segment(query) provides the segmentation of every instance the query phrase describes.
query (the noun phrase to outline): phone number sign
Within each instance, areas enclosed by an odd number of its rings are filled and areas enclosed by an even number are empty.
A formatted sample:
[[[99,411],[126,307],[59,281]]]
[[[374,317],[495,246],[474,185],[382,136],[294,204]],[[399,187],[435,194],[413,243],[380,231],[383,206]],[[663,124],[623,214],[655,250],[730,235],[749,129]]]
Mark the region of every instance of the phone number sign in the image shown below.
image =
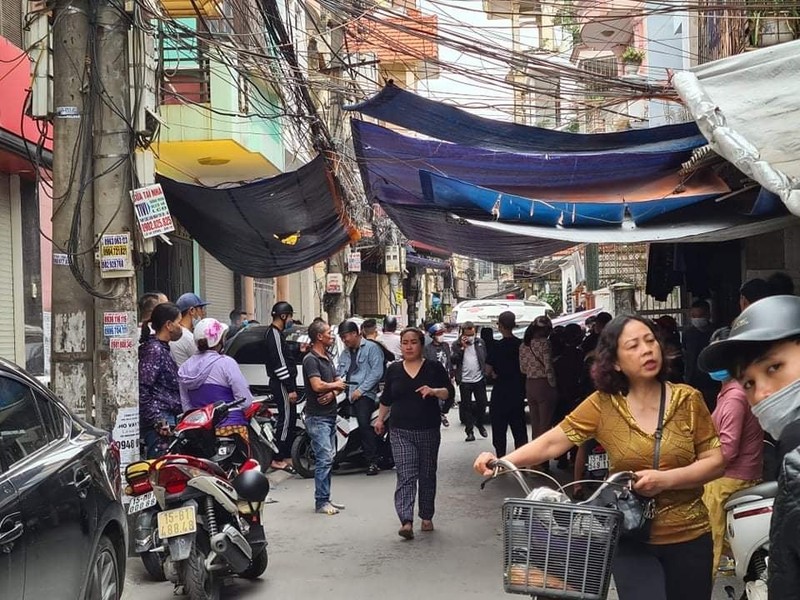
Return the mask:
[[[151,238],[176,230],[160,183],[132,190],[131,196],[138,221],[144,238]]]

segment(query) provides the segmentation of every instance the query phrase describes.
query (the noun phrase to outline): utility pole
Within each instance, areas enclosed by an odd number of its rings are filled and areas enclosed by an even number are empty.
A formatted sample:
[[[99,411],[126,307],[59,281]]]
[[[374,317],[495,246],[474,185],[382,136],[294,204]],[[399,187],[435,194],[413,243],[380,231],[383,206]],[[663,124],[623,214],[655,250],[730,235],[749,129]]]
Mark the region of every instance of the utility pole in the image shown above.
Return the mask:
[[[130,101],[128,42],[128,21],[121,8],[122,4],[106,0],[100,0],[97,12],[97,62],[95,66],[99,87],[95,93],[94,150],[94,225],[95,241],[99,244],[102,235],[127,235],[131,247],[135,232],[133,205],[131,200],[133,155],[135,148]],[[138,386],[136,288],[133,265],[129,264],[129,270],[112,279],[103,279],[100,269],[96,272],[96,285],[111,284],[109,297],[94,297],[96,319],[95,372],[97,388],[97,423],[107,429],[125,422],[125,443],[134,439],[131,429],[138,421]],[[109,338],[103,328],[110,322],[127,325],[127,332],[118,330]]]
[[[85,119],[88,89],[85,85],[90,34],[88,0],[57,0],[53,29],[54,84],[53,89],[55,113],[54,117],[53,216],[54,261],[52,280],[52,357],[51,376],[53,389],[78,414],[91,420],[93,394],[94,309],[92,297],[80,286],[72,271],[77,270],[92,279],[94,255],[90,250],[93,238],[92,189],[81,184],[85,173],[91,174],[91,157],[86,148],[90,142],[92,124]]]

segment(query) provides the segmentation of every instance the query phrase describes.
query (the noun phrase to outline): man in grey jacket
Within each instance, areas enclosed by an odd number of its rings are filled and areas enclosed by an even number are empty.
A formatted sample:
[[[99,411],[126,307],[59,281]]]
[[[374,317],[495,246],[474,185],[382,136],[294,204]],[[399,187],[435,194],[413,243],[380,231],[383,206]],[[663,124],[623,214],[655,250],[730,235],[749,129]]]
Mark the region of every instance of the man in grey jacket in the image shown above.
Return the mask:
[[[377,475],[379,471],[377,463],[377,446],[376,435],[371,423],[372,415],[377,406],[377,396],[379,385],[384,373],[384,353],[377,343],[364,339],[360,334],[358,325],[352,321],[345,321],[338,327],[338,333],[346,347],[341,356],[337,371],[338,376],[347,382],[348,398],[355,412],[362,440],[364,453],[368,466],[367,475]]]
[[[485,439],[488,435],[484,425],[487,403],[488,405],[485,374],[487,351],[484,341],[476,336],[476,328],[472,322],[466,322],[462,325],[459,337],[452,345],[451,359],[455,370],[456,383],[458,384],[460,397],[459,412],[460,419],[466,430],[466,442],[475,441],[474,428],[477,428],[481,436]]]

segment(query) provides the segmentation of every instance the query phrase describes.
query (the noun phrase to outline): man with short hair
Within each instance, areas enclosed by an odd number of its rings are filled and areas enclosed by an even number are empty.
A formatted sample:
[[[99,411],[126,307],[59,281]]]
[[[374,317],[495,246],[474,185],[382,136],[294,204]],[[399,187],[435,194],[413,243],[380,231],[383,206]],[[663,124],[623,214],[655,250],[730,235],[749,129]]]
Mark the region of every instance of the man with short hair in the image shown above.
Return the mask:
[[[176,304],[181,311],[181,317],[180,324],[182,328],[182,335],[180,339],[174,342],[170,342],[170,350],[173,358],[179,367],[192,356],[197,353],[197,347],[193,336],[194,327],[198,322],[206,317],[206,307],[209,303],[205,301],[191,291],[183,294],[177,299]]]
[[[452,382],[454,375],[454,370],[451,357],[452,352],[449,344],[444,341],[445,326],[441,322],[430,326],[428,330],[431,339],[430,343],[425,345],[423,351],[423,357],[427,360],[439,362],[444,366]],[[441,419],[443,427],[449,427],[450,424],[447,415],[453,404],[455,398],[449,398],[448,400],[440,401],[441,415]]]
[[[141,329],[150,320],[153,310],[157,305],[165,303],[169,301],[166,295],[161,292],[154,291],[143,294],[138,300],[139,326]],[[151,327],[151,335],[154,333]]]
[[[276,469],[283,470],[292,474],[297,473],[291,463],[291,450],[297,416],[296,403],[298,399],[296,379],[297,375],[297,365],[289,358],[285,334],[293,328],[293,308],[287,301],[279,301],[273,305],[271,313],[272,321],[265,335],[266,353],[266,367],[270,389],[277,405],[278,417],[276,424],[276,443],[278,449],[271,466]]]
[[[388,350],[394,354],[396,360],[401,360],[402,356],[400,336],[397,332],[398,323],[396,317],[392,316],[386,316],[383,325],[383,333],[379,340]]]
[[[507,431],[510,427],[513,436],[515,448],[519,448],[528,442],[525,420],[525,378],[519,367],[519,351],[522,341],[512,334],[516,325],[515,314],[510,311],[504,311],[498,317],[497,325],[502,337],[501,341],[496,341],[489,350],[486,362],[487,377],[494,380],[491,402],[489,410],[492,430],[492,442],[497,456],[505,456],[507,444]]]
[[[384,361],[383,352],[376,343],[363,339],[355,322],[346,320],[339,326],[338,333],[346,348],[340,357],[337,375],[346,381],[349,401],[353,407],[357,419],[365,457],[368,467],[366,474],[370,476],[377,475],[379,471],[377,460],[377,444],[376,435],[371,422],[373,413],[377,405],[378,386],[384,375]]]
[[[243,311],[240,309],[235,309],[229,313],[230,322],[229,327],[228,338],[231,338],[237,334],[247,323],[247,312]]]
[[[754,278],[744,282],[740,288],[740,295],[739,304],[742,311],[751,304],[759,300],[773,295],[771,287],[764,279],[758,278]]]
[[[597,314],[595,317],[590,329],[589,333],[583,341],[581,345],[581,349],[585,355],[587,355],[596,349],[600,335],[605,327],[613,318],[611,314],[605,311]]]
[[[330,327],[324,320],[316,320],[309,326],[308,333],[311,343],[310,349],[303,359],[303,374],[306,391],[305,424],[311,443],[315,459],[315,511],[320,514],[336,515],[344,506],[330,501],[331,473],[336,452],[336,427],[337,411],[336,394],[345,389],[346,385],[344,381],[336,376],[336,369],[327,351],[334,342]]]
[[[708,302],[703,300],[698,300],[692,303],[690,311],[690,324],[684,330],[682,339],[684,362],[684,379],[687,384],[697,389],[701,392],[710,411],[713,412],[716,402],[716,398],[720,389],[720,384],[712,380],[709,375],[698,367],[698,358],[703,349],[709,345],[711,336],[715,328],[710,319],[710,306]]]
[[[484,425],[486,409],[488,402],[486,388],[485,370],[486,366],[487,349],[483,340],[476,336],[476,326],[471,322],[465,322],[462,326],[459,339],[452,343],[451,359],[455,370],[455,378],[458,385],[460,398],[459,409],[460,420],[465,427],[467,442],[475,441],[474,430],[476,426],[482,438],[489,437]]]
[[[369,318],[364,321],[361,326],[361,330],[362,336],[366,339],[376,341],[378,340],[377,322],[374,318]]]

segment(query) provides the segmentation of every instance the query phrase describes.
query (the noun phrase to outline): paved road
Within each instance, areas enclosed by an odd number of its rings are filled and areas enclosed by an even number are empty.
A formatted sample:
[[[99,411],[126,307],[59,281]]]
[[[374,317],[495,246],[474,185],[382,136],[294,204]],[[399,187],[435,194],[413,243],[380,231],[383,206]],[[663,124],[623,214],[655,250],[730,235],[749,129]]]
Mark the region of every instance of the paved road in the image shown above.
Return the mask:
[[[262,580],[256,582],[234,581],[226,587],[225,598],[299,600],[323,597],[327,600],[359,600],[378,596],[383,600],[407,600],[416,596],[430,600],[463,599],[499,600],[511,597],[503,593],[501,575],[501,530],[499,526],[499,509],[504,497],[517,495],[518,486],[510,480],[496,482],[483,491],[479,489],[479,479],[471,473],[471,464],[478,451],[492,449],[487,439],[465,444],[461,429],[455,425],[444,431],[440,465],[439,490],[435,523],[437,530],[406,543],[395,534],[398,526],[392,503],[395,474],[387,472],[375,477],[366,477],[362,474],[336,474],[333,481],[333,498],[348,507],[340,514],[332,517],[313,514],[313,481],[279,477],[270,495],[278,502],[265,507],[269,539],[270,565]],[[168,600],[174,598],[171,584],[149,582],[137,558],[129,561],[125,600]],[[721,581],[713,600],[725,600]]]

